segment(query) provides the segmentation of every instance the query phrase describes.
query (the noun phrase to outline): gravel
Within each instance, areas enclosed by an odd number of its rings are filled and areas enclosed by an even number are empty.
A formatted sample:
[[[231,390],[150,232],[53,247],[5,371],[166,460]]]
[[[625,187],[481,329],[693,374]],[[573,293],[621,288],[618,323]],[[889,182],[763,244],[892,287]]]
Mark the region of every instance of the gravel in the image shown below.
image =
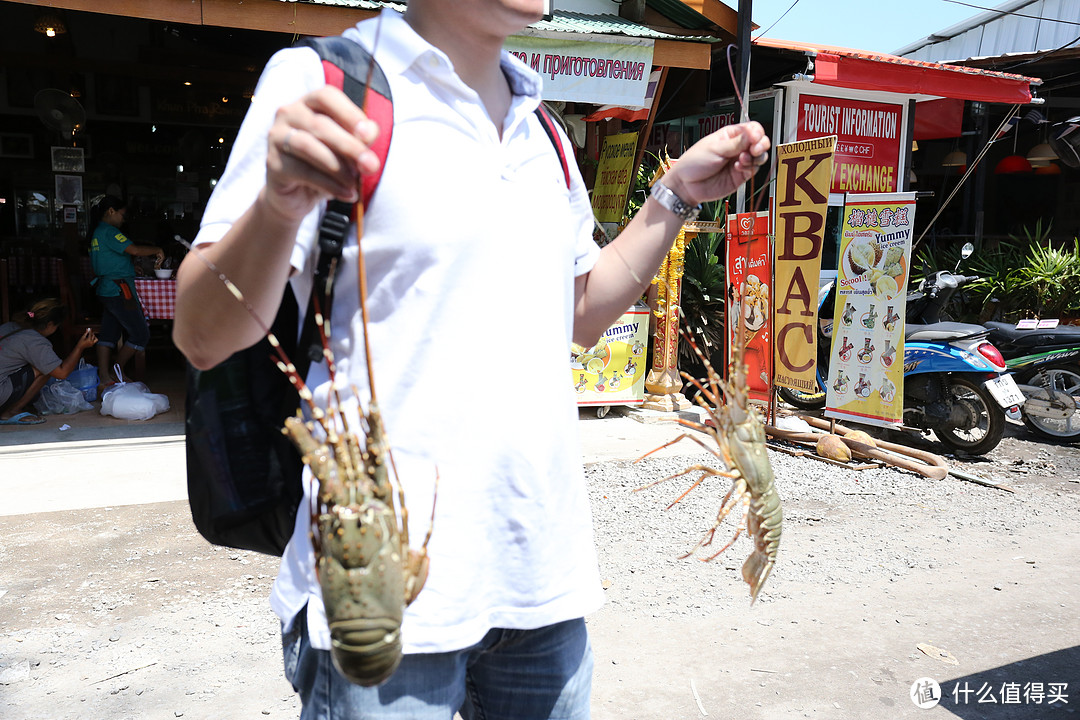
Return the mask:
[[[1080,513],[1079,454],[1074,446],[1041,444],[1014,428],[991,458],[952,461],[964,470],[1015,488],[1013,493],[951,478],[938,481],[891,469],[853,470],[770,450],[785,520],[777,565],[752,609],[739,569],[750,548],[741,537],[711,564],[681,558],[710,526],[730,483],[726,478],[709,477],[670,510],[663,509],[692,484],[693,475],[634,490],[713,458],[688,441],[683,456],[597,463],[586,467],[606,606],[588,619],[597,654],[594,718],[697,717],[701,703],[749,718],[818,717],[845,720],[877,716],[864,703],[868,697],[902,708],[912,679],[949,672],[914,648],[926,641],[960,655],[964,673],[1009,662],[1045,659],[1028,679],[1046,681],[1068,677],[1077,663],[1052,652],[1075,644],[1076,608],[1065,579],[1075,576],[1080,549],[1073,531]],[[300,704],[282,676],[278,627],[265,599],[278,564],[275,558],[211,547],[195,534],[185,502],[171,502],[0,518],[0,716],[6,718],[297,717]],[[737,510],[717,534],[717,548],[735,534]],[[1010,679],[1023,674],[1009,665]]]
[[[1014,493],[952,478],[937,480],[890,468],[854,470],[771,450],[769,454],[783,508],[783,532],[777,563],[757,602],[766,604],[802,591],[807,585],[826,586],[897,580],[917,569],[951,568],[963,564],[963,556],[949,550],[952,543],[986,537],[988,542],[1009,542],[1010,537],[1040,524],[1055,524],[1077,518],[1080,493],[1075,477],[1056,477],[1048,458],[1017,458],[1017,441],[1011,441],[1014,457],[996,462],[951,460],[953,465],[995,483],[1017,485]],[[750,543],[743,535],[704,570],[694,559],[681,559],[711,525],[731,482],[726,477],[708,477],[673,508],[663,509],[692,485],[697,472],[647,488],[642,487],[699,463],[722,467],[712,455],[697,453],[682,457],[601,463],[587,467],[601,572],[609,588],[607,600],[617,611],[653,617],[705,616],[733,604],[743,609],[749,592],[738,568],[750,552]],[[734,535],[741,522],[741,507],[731,512],[717,533],[713,548],[718,549]],[[1060,450],[1077,457],[1076,448],[1066,447]]]

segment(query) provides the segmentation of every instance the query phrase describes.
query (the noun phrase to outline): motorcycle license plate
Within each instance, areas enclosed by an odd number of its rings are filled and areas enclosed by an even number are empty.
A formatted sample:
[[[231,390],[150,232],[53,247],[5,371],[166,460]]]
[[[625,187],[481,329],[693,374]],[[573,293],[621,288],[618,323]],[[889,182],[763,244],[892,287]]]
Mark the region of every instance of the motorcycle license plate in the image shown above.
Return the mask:
[[[984,385],[1003,408],[1008,408],[1014,405],[1022,405],[1026,399],[1013,379],[1011,375],[1002,375],[987,381]]]

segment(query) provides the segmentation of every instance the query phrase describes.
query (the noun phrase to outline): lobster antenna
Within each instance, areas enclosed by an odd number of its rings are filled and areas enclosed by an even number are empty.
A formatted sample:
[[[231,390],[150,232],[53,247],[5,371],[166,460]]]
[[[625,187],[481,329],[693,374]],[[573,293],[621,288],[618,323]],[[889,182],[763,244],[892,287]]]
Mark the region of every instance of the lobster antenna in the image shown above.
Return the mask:
[[[371,403],[376,405],[376,394],[373,372],[373,365],[368,326],[367,285],[365,261],[360,242],[363,232],[363,219],[365,210],[362,192],[362,188],[358,188],[360,198],[357,203],[356,238],[358,253],[357,265],[359,298],[365,357],[369,382]],[[368,98],[375,64],[373,51],[372,59],[369,65],[361,109],[367,115]],[[376,25],[373,48],[378,46],[382,19],[381,13]]]
[[[367,302],[368,294],[367,289],[366,266],[361,243],[363,232],[363,219],[365,210],[362,189],[359,189],[360,198],[357,204],[356,230],[358,290],[365,358],[369,382],[370,404],[376,408],[378,407],[373,371],[373,364],[368,326],[369,318]],[[372,60],[368,69],[361,108],[366,116],[369,96],[375,67],[375,50],[378,46],[381,32],[382,14],[377,19],[371,54]],[[387,455],[395,480],[399,478],[392,452],[388,450]],[[399,503],[403,509],[405,506],[403,488],[398,482]],[[402,522],[407,528],[407,519],[403,518]]]
[[[215,263],[191,243],[176,234],[174,239],[195,255],[226,287],[233,296],[245,309],[266,336],[277,356],[270,358],[287,377],[296,389],[301,399],[305,401],[310,409],[313,417],[326,429],[325,414],[318,408],[310,391],[297,371],[295,366],[282,347],[277,337],[255,311],[252,305],[238,288]]]

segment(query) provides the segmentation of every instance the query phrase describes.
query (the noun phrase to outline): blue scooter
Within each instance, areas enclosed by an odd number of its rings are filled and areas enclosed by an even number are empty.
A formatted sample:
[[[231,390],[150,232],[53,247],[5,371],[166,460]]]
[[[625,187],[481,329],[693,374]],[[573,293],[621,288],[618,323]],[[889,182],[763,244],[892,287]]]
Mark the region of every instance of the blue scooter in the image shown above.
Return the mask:
[[[975,455],[985,454],[997,446],[1004,434],[1007,410],[1012,417],[1020,418],[1019,408],[1025,398],[1009,374],[1001,353],[987,338],[989,331],[982,326],[942,320],[944,307],[960,287],[977,278],[955,275],[947,270],[928,275],[907,298],[907,323],[905,327],[903,426],[926,432],[932,430],[939,440],[953,450]],[[824,408],[833,330],[835,287],[831,282],[819,292],[818,392],[806,393],[786,388],[778,388],[781,399],[804,410]]]

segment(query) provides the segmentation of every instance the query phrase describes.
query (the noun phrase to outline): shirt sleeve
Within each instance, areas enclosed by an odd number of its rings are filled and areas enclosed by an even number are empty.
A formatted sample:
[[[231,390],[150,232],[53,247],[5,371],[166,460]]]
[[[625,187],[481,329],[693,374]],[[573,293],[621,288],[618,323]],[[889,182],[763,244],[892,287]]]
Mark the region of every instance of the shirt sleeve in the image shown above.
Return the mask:
[[[254,202],[266,181],[267,137],[278,109],[325,85],[321,63],[315,50],[310,48],[288,48],[275,53],[265,67],[234,143],[225,170],[209,200],[194,245],[218,242],[236,221]],[[302,270],[314,244],[321,208],[316,208],[304,218],[297,234],[297,240],[290,262],[295,269]]]
[[[49,340],[37,332],[27,333],[29,337],[27,346],[28,360],[33,367],[43,374],[49,374],[59,366],[62,361],[56,354]]]
[[[118,231],[109,235],[101,245],[108,251],[122,255],[126,253],[126,248],[131,244],[127,237],[122,233]]]
[[[571,209],[573,216],[575,239],[575,278],[590,272],[595,265],[600,253],[600,248],[593,238],[594,218],[591,202],[578,166],[574,159],[574,150],[568,139],[560,129],[558,135],[568,162],[571,178],[570,195]]]

